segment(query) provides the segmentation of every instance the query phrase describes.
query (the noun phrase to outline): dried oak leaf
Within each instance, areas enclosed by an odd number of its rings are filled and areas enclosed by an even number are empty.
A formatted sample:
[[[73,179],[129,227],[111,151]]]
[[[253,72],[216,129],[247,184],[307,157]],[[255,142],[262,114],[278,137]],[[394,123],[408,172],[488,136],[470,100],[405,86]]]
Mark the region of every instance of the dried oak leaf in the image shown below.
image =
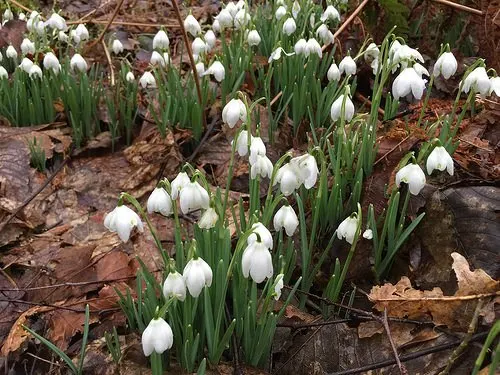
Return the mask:
[[[413,288],[409,279],[404,276],[395,286],[389,283],[373,287],[369,295],[369,300],[375,303],[374,307],[380,311],[387,309],[390,316],[401,318],[407,317],[411,319],[430,319],[437,325],[445,325],[451,328],[462,329],[467,329],[475,309],[476,304],[479,298],[492,297],[500,293],[500,282],[494,280],[482,270],[470,271],[469,264],[463,256],[457,253],[451,253],[454,261],[452,267],[458,279],[458,289],[453,296],[445,296],[440,288],[436,287],[431,290],[419,290]],[[481,315],[485,317],[485,322],[491,322],[494,317],[494,304],[499,301],[497,296],[496,301],[490,298],[481,311]]]

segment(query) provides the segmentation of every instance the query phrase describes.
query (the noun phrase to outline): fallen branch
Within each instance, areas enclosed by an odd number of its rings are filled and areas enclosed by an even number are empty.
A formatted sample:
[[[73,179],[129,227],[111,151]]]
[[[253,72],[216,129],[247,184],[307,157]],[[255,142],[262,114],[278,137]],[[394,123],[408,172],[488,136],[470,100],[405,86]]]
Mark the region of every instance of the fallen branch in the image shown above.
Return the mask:
[[[469,13],[481,16],[485,15],[484,14],[481,10],[476,9],[460,4],[447,0],[431,0],[434,2],[450,6],[458,10],[464,11]]]
[[[390,328],[388,322],[387,309],[384,309],[383,319],[382,317],[381,321],[388,337],[390,345],[394,355],[395,360],[401,374],[403,375],[407,375],[408,373],[406,369],[402,364],[395,344],[391,334]]]

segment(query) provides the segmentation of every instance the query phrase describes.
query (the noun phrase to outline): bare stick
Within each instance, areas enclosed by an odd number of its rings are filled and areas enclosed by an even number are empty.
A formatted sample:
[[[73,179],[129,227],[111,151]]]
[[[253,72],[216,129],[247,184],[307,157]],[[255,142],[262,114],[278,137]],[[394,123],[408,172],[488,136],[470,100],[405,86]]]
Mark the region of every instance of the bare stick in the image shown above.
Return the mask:
[[[104,40],[100,41],[102,42],[103,48],[109,65],[111,80],[110,84],[113,86],[115,85],[115,77],[113,65],[111,57],[108,49]]]
[[[475,9],[464,5],[458,4],[448,0],[432,0],[432,1],[446,5],[447,5],[456,9],[459,10],[471,13],[476,15],[483,16],[484,14],[481,10]]]
[[[30,12],[31,14],[32,10],[21,4],[18,1],[14,0],[10,0],[11,3],[20,8],[26,11],[26,12]]]
[[[159,24],[149,23],[131,22],[123,21],[117,20],[119,21],[114,21],[110,23],[113,25],[129,26],[142,27],[155,27],[160,28],[158,27],[175,28],[179,28],[179,24]],[[102,20],[88,20],[83,22],[75,21],[68,21],[67,24],[70,25],[82,23],[91,24],[108,24],[109,22],[110,21]]]
[[[104,29],[101,33],[97,40],[94,41],[90,46],[90,48],[95,46],[103,40],[105,34],[113,22],[119,11],[124,1],[125,0],[118,0],[118,3],[110,19],[107,23]]]
[[[397,365],[401,374],[403,375],[407,375],[408,373],[406,369],[402,364],[399,357],[394,341],[391,334],[389,325],[388,323],[387,310],[385,307],[383,317],[381,320],[389,340],[394,356]]]

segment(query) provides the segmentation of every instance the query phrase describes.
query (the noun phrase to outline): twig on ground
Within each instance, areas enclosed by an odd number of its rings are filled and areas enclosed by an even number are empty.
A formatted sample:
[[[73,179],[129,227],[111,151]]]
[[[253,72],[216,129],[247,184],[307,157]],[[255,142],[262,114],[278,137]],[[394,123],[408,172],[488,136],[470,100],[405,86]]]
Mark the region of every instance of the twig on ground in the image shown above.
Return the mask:
[[[134,22],[122,21],[118,20],[111,22],[111,25],[129,26],[150,28],[154,27],[158,28],[163,27],[170,29],[171,28],[179,28],[179,24],[164,24],[148,23]],[[68,21],[66,25],[80,24],[78,23],[93,24],[101,24],[105,25],[109,23],[109,21],[103,20],[88,20],[83,22],[75,21]]]
[[[113,22],[119,11],[124,1],[125,0],[118,0],[117,6],[116,6],[114,11],[111,17],[107,23],[105,27],[99,36],[94,42],[90,44],[89,49],[96,46],[99,43],[103,40],[105,34]]]
[[[111,57],[108,49],[104,40],[101,41],[107,59],[110,71],[110,84],[111,86],[115,86],[115,77],[113,65]]]
[[[445,375],[449,374],[451,369],[457,360],[464,352],[473,336],[473,335],[477,328],[478,320],[480,312],[483,306],[483,300],[479,300],[477,304],[475,309],[474,314],[469,325],[467,333],[458,347],[454,350],[449,359],[446,367],[443,371],[438,374],[440,375]]]
[[[480,10],[476,9],[460,4],[447,0],[431,0],[434,2],[442,4],[447,5],[456,9],[459,10],[471,13],[477,15],[482,16],[485,14]]]
[[[390,343],[391,348],[393,352],[395,360],[401,374],[403,375],[407,375],[408,373],[406,369],[402,364],[400,360],[398,352],[390,331],[390,328],[388,322],[387,310],[385,307],[383,317],[381,320],[382,323]]]
[[[29,8],[28,8],[17,1],[15,0],[10,0],[11,3],[27,12],[31,13],[33,11]]]

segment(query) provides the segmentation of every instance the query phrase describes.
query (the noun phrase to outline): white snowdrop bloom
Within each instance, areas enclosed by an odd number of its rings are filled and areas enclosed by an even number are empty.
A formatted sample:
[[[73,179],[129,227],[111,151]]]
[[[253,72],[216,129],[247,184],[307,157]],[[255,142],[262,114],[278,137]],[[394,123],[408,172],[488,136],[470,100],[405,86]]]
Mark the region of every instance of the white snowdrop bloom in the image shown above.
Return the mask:
[[[397,66],[401,65],[403,69],[407,67],[409,61],[419,61],[423,63],[424,61],[423,57],[417,50],[412,48],[407,45],[401,45],[395,51],[391,62]]]
[[[294,234],[299,224],[298,218],[295,212],[291,206],[287,205],[283,205],[276,213],[273,220],[274,227],[276,231],[278,231],[285,227],[286,234],[290,237]]]
[[[88,30],[84,24],[80,24],[76,27],[75,32],[76,36],[80,39],[80,41],[88,40],[89,38],[89,34]]]
[[[203,62],[199,62],[194,66],[196,66],[196,70],[199,78],[200,77],[201,78],[204,74],[205,70],[205,66]]]
[[[216,21],[219,25],[218,30],[213,30],[216,31],[220,31],[221,27],[225,28],[234,26],[233,25],[233,15],[226,9],[222,9],[220,13],[216,16],[213,26],[213,29]]]
[[[164,282],[163,287],[163,294],[166,299],[171,298],[175,298],[180,301],[184,301],[186,296],[186,286],[185,281],[183,277],[179,272],[175,271],[176,272],[170,272]]]
[[[25,55],[29,54],[34,55],[36,51],[35,45],[36,44],[27,38],[24,38],[22,42],[20,47],[23,54]]]
[[[81,41],[80,37],[77,35],[76,30],[71,30],[69,36],[70,34],[71,39],[73,40],[74,44],[78,45]]]
[[[203,40],[197,36],[192,43],[192,48],[193,54],[198,55],[205,53],[207,50],[207,46]]]
[[[433,75],[436,77],[442,75],[444,79],[448,79],[456,73],[458,65],[457,61],[452,52],[444,52],[437,60],[434,66],[433,71]]]
[[[160,213],[165,216],[171,215],[173,211],[172,208],[172,200],[170,196],[166,190],[161,187],[156,187],[153,191],[149,197],[147,203],[147,210],[149,214],[156,212]]]
[[[145,71],[139,80],[139,83],[143,89],[150,88],[156,88],[156,81],[154,76],[151,72]]]
[[[242,256],[242,273],[245,278],[251,277],[255,283],[261,283],[267,278],[271,278],[273,274],[273,267],[271,254],[265,244],[257,240],[256,241],[248,245],[245,249]]]
[[[304,53],[307,57],[313,54],[317,54],[320,59],[322,56],[322,48],[321,46],[316,39],[312,38],[310,38],[307,42],[305,48]]]
[[[48,28],[56,29],[62,31],[63,31],[67,29],[67,25],[65,19],[57,13],[52,13],[52,14],[49,19],[45,22],[45,26],[50,27]]]
[[[2,66],[0,64],[0,79],[4,79],[8,78],[8,73],[6,69]]]
[[[29,74],[30,78],[39,78],[41,79],[43,74],[41,69],[38,65],[34,64],[33,64],[29,71]]]
[[[180,205],[181,210],[183,214],[187,214],[193,211],[200,209],[208,209],[210,200],[208,192],[196,181],[195,182],[191,182],[183,187],[179,193]]]
[[[256,161],[258,156],[265,156],[266,154],[266,149],[265,145],[263,141],[260,137],[251,137],[250,152],[249,161],[252,166]]]
[[[186,172],[180,172],[172,182],[171,185],[171,196],[173,200],[177,199],[181,190],[191,182],[190,178]]]
[[[47,70],[51,69],[54,73],[58,73],[61,69],[61,65],[58,59],[52,52],[49,52],[45,54],[43,61],[43,65],[46,70]]]
[[[284,284],[283,280],[284,276],[281,272],[280,274],[278,274],[275,280],[274,293],[274,298],[277,302],[280,298],[282,293],[282,289],[284,286]]]
[[[316,37],[320,39],[323,43],[327,45],[334,42],[334,36],[333,34],[325,24],[321,24],[318,28],[315,33]]]
[[[18,19],[22,21],[23,21],[27,18],[26,17],[25,13],[22,13],[22,12],[18,14]]]
[[[419,165],[415,164],[409,164],[399,170],[396,175],[396,184],[399,188],[401,182],[407,183],[409,187],[410,193],[414,195],[418,195],[425,185],[426,181],[425,175]]]
[[[357,68],[356,63],[352,57],[350,56],[345,56],[342,60],[339,65],[339,69],[341,74],[351,75],[355,75],[356,73]]]
[[[416,99],[420,100],[423,94],[425,87],[425,80],[421,78],[413,68],[405,68],[396,78],[393,83],[392,87],[392,91],[393,95],[396,100],[407,95],[412,94]]]
[[[446,169],[449,175],[453,176],[454,172],[454,166],[452,158],[445,148],[441,146],[436,146],[430,154],[427,159],[426,166],[427,172],[430,176],[435,168],[440,171],[444,171]]]
[[[291,159],[290,164],[295,167],[293,168],[297,171],[301,184],[303,184],[306,189],[312,188],[316,183],[319,172],[316,159],[311,154],[307,153],[305,154]]]
[[[257,30],[252,30],[248,33],[247,40],[247,41],[250,46],[256,46],[260,44],[261,40],[261,38]]]
[[[285,196],[290,196],[295,190],[299,188],[301,184],[301,180],[298,171],[290,164],[292,163],[287,163],[278,170],[274,184],[280,183],[280,192]]]
[[[283,32],[283,33],[289,36],[295,32],[296,30],[296,24],[294,18],[289,18],[284,22],[282,30]]]
[[[243,8],[239,8],[234,2],[230,1],[229,1],[224,9],[225,10],[233,17],[236,15],[238,11],[242,9]]]
[[[341,116],[342,110],[342,106],[344,98],[344,93],[332,103],[330,114],[331,114],[331,119],[334,121],[338,120]],[[347,96],[345,100],[344,120],[348,122],[353,118],[355,110],[354,105],[351,99]]]
[[[135,77],[133,73],[134,72],[128,71],[125,77],[125,78],[127,82],[131,83],[135,81]]]
[[[265,155],[257,155],[254,162],[251,165],[250,175],[251,179],[255,179],[259,174],[263,178],[271,178],[273,170],[273,165],[269,158]]]
[[[63,43],[67,43],[69,39],[68,35],[63,31],[59,31],[58,36],[58,40],[62,42]]]
[[[424,75],[428,76],[430,75],[428,71],[425,67],[418,63],[415,63],[413,66],[413,68],[417,74],[421,77]]]
[[[466,77],[463,83],[462,91],[467,93],[471,90],[476,93],[480,93],[483,97],[487,95],[490,91],[491,83],[484,67],[477,67]]]
[[[225,77],[225,69],[223,65],[223,64],[218,61],[214,61],[205,72],[204,75],[213,75],[215,79],[219,82],[221,82]]]
[[[23,58],[19,66],[21,69],[27,73],[29,73],[33,65],[33,61],[28,58]]]
[[[247,110],[245,105],[242,100],[238,99],[231,99],[224,107],[222,113],[222,118],[223,122],[227,124],[231,128],[233,128],[239,120],[246,123],[247,117]]]
[[[70,66],[73,71],[77,70],[81,72],[86,72],[88,67],[86,62],[84,58],[79,54],[74,54],[70,61]]]
[[[307,41],[306,40],[302,38],[297,41],[294,46],[294,50],[297,55],[300,55],[305,54],[305,50],[307,45]]]
[[[378,47],[375,43],[374,44],[373,42],[369,44],[364,53],[364,57],[365,61],[370,62],[371,62],[379,57],[380,51]]]
[[[123,52],[124,51],[124,47],[120,40],[116,39],[115,39],[112,44],[112,49],[113,53],[117,55]]]
[[[254,224],[253,224],[251,228],[252,234],[250,234],[247,240],[247,244],[249,245],[259,240],[255,233],[259,234],[260,239],[260,243],[261,241],[265,247],[271,250],[272,250],[273,246],[273,240],[272,236],[270,232],[262,223],[258,222]]]
[[[6,54],[7,58],[14,59],[16,59],[18,54],[17,53],[16,49],[11,45],[9,45],[6,50]]]
[[[161,30],[159,30],[155,35],[153,39],[153,49],[161,49],[159,50],[168,49],[169,47],[169,40],[168,36],[165,31]]]
[[[283,52],[283,48],[281,47],[277,47],[271,54],[268,60],[268,63],[271,63],[272,61],[276,61],[280,59],[281,57],[281,53]]]
[[[372,240],[373,238],[373,231],[371,229],[367,228],[363,233],[363,238],[364,238],[368,240]]]
[[[172,330],[170,326],[165,320],[161,318],[152,319],[144,331],[143,331],[141,340],[142,344],[143,351],[145,356],[150,356],[154,352],[161,354],[172,347],[173,343],[173,334]]]
[[[489,95],[492,95],[493,91],[495,93],[497,97],[500,97],[500,77],[496,76],[497,77],[491,77],[490,80],[490,86]]]
[[[341,223],[337,229],[337,236],[339,240],[345,239],[349,244],[353,243],[357,228],[358,224],[358,220],[356,216],[354,215],[347,218],[343,221]]]
[[[275,14],[276,21],[277,20],[279,20],[285,16],[287,11],[285,7],[286,6],[279,6],[276,11]]]
[[[44,35],[45,33],[45,25],[43,21],[39,20],[38,21],[33,23],[33,27],[35,31],[38,35]]]
[[[236,4],[236,9],[240,10],[244,8],[245,6],[245,1],[243,0],[239,0]]]
[[[112,232],[117,232],[118,236],[123,242],[127,242],[129,240],[131,231],[135,226],[141,232],[143,232],[143,224],[139,216],[131,209],[124,205],[116,207],[113,211],[109,212],[105,217],[104,222],[105,227]]]
[[[204,211],[198,222],[198,226],[202,229],[209,229],[214,228],[216,224],[219,218],[219,217],[215,209],[211,207],[208,208],[208,209]]]
[[[168,63],[165,59],[163,55],[156,51],[153,51],[150,59],[150,63],[152,66],[156,66],[158,65],[162,67],[165,67],[167,64]]]
[[[209,30],[205,33],[204,38],[206,45],[210,48],[208,49],[212,49],[215,47],[217,39],[214,32],[211,30]]]
[[[184,21],[184,26],[187,32],[191,34],[194,37],[201,33],[201,27],[198,21],[190,14],[191,15],[188,15]]]
[[[248,133],[245,129],[239,133],[237,140],[236,138],[236,151],[238,152],[239,156],[245,156],[248,152]]]
[[[7,8],[4,12],[2,17],[3,23],[4,23],[13,19],[14,17],[14,15],[10,8]]]
[[[323,23],[324,22],[328,20],[335,20],[340,21],[340,15],[336,8],[332,5],[329,5],[325,10],[322,15],[320,19]]]
[[[298,1],[296,0],[295,0],[293,4],[292,5],[292,15],[294,19],[296,19],[301,9],[301,7]]]
[[[240,9],[236,14],[234,17],[234,25],[235,29],[240,30],[238,29],[244,28],[248,25],[251,20],[250,14],[249,14],[248,10],[244,9]]]
[[[276,5],[281,6],[281,5],[285,5],[285,0],[276,0]]]
[[[198,257],[190,260],[185,267],[183,271],[183,276],[188,290],[192,297],[196,298],[200,295],[202,290],[205,286],[210,287],[212,283],[213,274],[211,268],[202,258]]]
[[[339,81],[340,79],[340,72],[338,66],[334,63],[332,63],[327,73],[328,82],[329,81]]]

